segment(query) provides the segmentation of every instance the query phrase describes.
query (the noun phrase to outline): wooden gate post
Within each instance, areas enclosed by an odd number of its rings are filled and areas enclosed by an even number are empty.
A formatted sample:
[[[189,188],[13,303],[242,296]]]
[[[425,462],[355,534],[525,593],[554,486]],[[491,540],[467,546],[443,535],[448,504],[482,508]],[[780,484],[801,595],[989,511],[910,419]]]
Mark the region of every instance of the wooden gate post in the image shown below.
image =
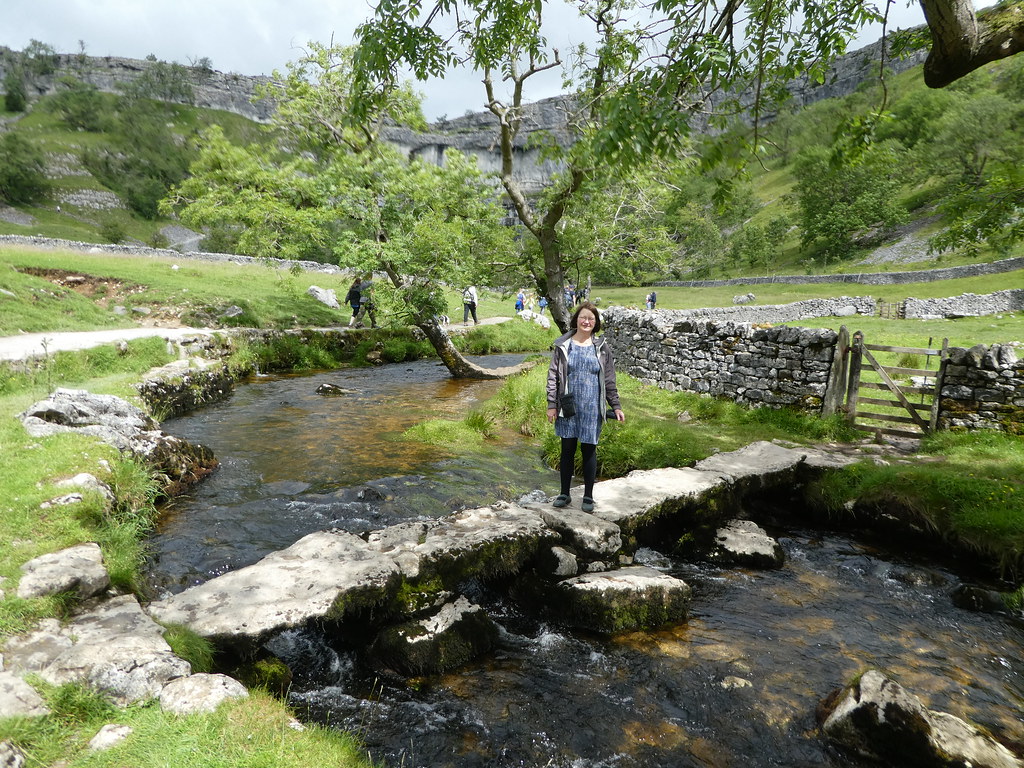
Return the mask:
[[[830,416],[841,410],[846,391],[849,368],[850,338],[846,325],[840,327],[822,405],[821,413],[824,418]]]
[[[948,349],[948,338],[944,338],[941,349],[939,364],[935,379],[933,400],[929,423],[929,432],[935,432],[938,427],[938,420],[941,407],[941,393],[945,374],[949,356]]]
[[[853,334],[850,350],[849,374],[846,398],[846,418],[851,424],[855,420],[857,409],[858,393],[860,384],[864,337],[862,331],[858,331]]]

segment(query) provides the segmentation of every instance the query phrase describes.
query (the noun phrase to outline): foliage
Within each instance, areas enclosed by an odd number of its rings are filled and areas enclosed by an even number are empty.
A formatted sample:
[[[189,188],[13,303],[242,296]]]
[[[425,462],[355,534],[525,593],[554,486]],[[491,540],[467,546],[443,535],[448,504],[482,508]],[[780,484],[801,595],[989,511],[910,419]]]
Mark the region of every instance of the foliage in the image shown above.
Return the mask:
[[[10,131],[0,135],[0,200],[15,204],[32,202],[47,194],[48,186],[45,170],[45,157],[39,148],[18,131]]]
[[[5,93],[4,100],[5,110],[9,112],[21,112],[25,110],[28,104],[28,96],[23,71],[18,66],[12,66],[7,71],[4,77],[3,85]]]
[[[194,91],[190,81],[188,69],[180,64],[154,60],[147,66],[143,72],[130,81],[119,85],[128,101],[149,100],[158,100],[191,104],[194,103]]]
[[[133,211],[147,219],[155,219],[159,212],[158,205],[171,185],[181,180],[186,175],[192,152],[187,145],[179,140],[168,123],[168,115],[164,106],[148,100],[122,98],[119,103],[114,126],[107,142],[84,150],[83,161],[87,168],[108,187],[116,191]]]
[[[96,86],[71,76],[60,78],[58,93],[46,104],[48,109],[58,114],[66,126],[72,130],[81,130],[91,132],[100,132],[105,130],[109,123],[106,100]]]
[[[897,203],[897,192],[900,181],[900,156],[898,148],[879,144],[870,148],[856,161],[833,163],[833,156],[825,150],[806,149],[796,163],[797,192],[804,245],[819,242],[826,262],[829,258],[841,259],[851,255],[858,234],[871,227],[889,228],[904,221],[907,213]]]

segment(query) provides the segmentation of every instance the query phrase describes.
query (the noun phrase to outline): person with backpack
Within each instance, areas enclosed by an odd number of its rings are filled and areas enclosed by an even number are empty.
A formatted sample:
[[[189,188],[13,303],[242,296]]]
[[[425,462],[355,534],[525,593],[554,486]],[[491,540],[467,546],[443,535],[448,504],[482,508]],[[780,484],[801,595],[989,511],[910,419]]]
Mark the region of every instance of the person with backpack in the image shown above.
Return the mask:
[[[538,299],[539,314],[543,315],[548,305],[548,301],[546,296],[542,295]]]
[[[361,295],[361,278],[356,277],[349,290],[346,296],[346,303],[352,308],[352,317],[349,322],[349,326],[353,325],[360,309]]]
[[[649,309],[654,310],[656,309],[657,295],[656,290],[651,290],[649,297]]]
[[[368,279],[361,282],[360,289],[360,304],[358,313],[353,319],[356,328],[364,328],[363,322],[368,314],[372,328],[377,328],[375,308],[376,308],[371,295],[372,279]]]
[[[463,325],[467,325],[470,314],[472,315],[475,325],[479,324],[477,313],[478,294],[475,286],[469,285],[464,289],[463,294],[464,316]]]

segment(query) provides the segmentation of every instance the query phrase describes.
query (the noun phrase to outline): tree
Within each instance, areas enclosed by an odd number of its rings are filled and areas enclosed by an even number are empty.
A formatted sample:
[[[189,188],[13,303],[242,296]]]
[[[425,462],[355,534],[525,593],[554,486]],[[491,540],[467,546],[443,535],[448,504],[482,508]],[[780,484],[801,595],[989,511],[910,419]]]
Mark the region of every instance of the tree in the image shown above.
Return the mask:
[[[845,52],[848,41],[867,23],[886,20],[876,4],[867,0],[697,1],[571,0],[559,4],[575,8],[594,23],[596,44],[580,46],[566,66],[566,88],[576,96],[568,122],[579,141],[563,155],[565,172],[555,180],[542,208],[526,197],[514,182],[515,143],[522,129],[525,85],[532,76],[563,63],[558,53],[547,44],[542,23],[543,12],[558,0],[433,0],[378,0],[374,17],[358,29],[357,90],[363,110],[370,109],[393,88],[400,71],[408,66],[418,78],[441,77],[456,67],[468,66],[481,73],[489,109],[495,114],[502,156],[501,181],[526,230],[535,238],[545,264],[537,284],[546,290],[560,328],[566,320],[560,290],[565,271],[559,241],[559,223],[569,202],[598,168],[613,174],[637,166],[655,156],[671,156],[680,150],[695,123],[720,128],[731,116],[746,114],[755,125],[748,144],[754,154],[762,152],[761,116],[774,112],[787,95],[786,85],[801,74],[822,83],[832,59]],[[1024,24],[1018,2],[1005,3],[976,15],[971,0],[922,0],[933,44],[926,68],[926,82],[933,87],[943,86],[988,62],[1024,50]],[[508,94],[499,94],[496,86],[504,82]]]
[[[44,196],[48,187],[47,183],[45,157],[40,149],[18,132],[12,131],[0,135],[0,200],[14,204],[31,202]]]
[[[809,148],[798,158],[795,169],[803,245],[818,243],[826,260],[843,258],[853,252],[855,235],[873,228],[888,228],[905,220],[906,212],[896,200],[900,181],[898,156],[893,148],[880,145],[870,147],[853,162],[836,162],[836,156],[825,149]]]
[[[395,150],[376,139],[383,118],[415,117],[420,107],[411,89],[402,91],[362,125],[348,119],[351,94],[351,50],[311,44],[309,53],[290,65],[287,75],[276,73],[269,94],[278,106],[272,122],[280,145],[236,147],[215,126],[203,138],[201,152],[188,178],[175,188],[163,209],[179,211],[184,222],[196,227],[238,226],[238,250],[251,255],[298,258],[313,250],[329,250],[340,265],[367,273],[383,273],[406,319],[423,331],[455,378],[491,378],[501,375],[470,363],[459,353],[436,318],[447,311],[444,288],[484,279],[491,258],[504,259],[515,249],[511,232],[499,222],[504,211],[496,204],[494,185],[466,158],[454,151],[446,153],[443,167],[401,158]]]

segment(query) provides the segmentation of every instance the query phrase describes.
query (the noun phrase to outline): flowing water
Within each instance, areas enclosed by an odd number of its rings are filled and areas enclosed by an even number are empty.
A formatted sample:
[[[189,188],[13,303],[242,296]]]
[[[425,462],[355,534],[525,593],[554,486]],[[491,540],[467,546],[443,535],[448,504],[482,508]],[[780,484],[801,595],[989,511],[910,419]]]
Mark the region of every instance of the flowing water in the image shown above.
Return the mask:
[[[773,530],[786,551],[786,566],[776,571],[753,571],[692,565],[643,549],[637,559],[685,579],[695,591],[688,621],[669,630],[601,637],[539,623],[486,585],[469,585],[471,598],[486,607],[502,629],[496,650],[457,672],[408,682],[377,676],[363,665],[356,650],[311,631],[284,632],[267,645],[296,671],[290,700],[301,717],[358,733],[374,757],[391,766],[616,768],[712,766],[855,766],[858,760],[833,750],[817,735],[816,708],[827,695],[869,666],[887,671],[929,706],[984,726],[1019,751],[1024,743],[1024,626],[1009,617],[968,612],[954,607],[948,596],[958,577],[938,564],[914,563],[836,534],[794,528]],[[168,515],[155,538],[154,583],[170,591],[249,562],[314,530],[330,526],[358,532],[417,516],[433,516],[537,488],[554,491],[554,476],[540,464],[536,451],[507,441],[496,456],[438,460],[437,451],[395,441],[395,435],[428,414],[456,417],[497,388],[493,383],[453,383],[432,362],[305,376],[267,377],[239,389],[229,401],[165,424],[166,431],[211,445],[223,463],[222,469]],[[345,400],[312,394],[325,380],[359,391]]]

